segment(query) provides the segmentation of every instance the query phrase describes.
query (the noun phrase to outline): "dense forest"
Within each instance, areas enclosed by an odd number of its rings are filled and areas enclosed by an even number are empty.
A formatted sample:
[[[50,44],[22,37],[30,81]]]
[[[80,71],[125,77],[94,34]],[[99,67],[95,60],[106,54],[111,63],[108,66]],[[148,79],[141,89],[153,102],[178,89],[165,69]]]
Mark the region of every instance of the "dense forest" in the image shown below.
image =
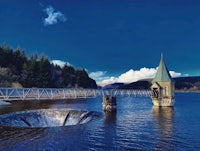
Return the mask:
[[[23,87],[28,87],[51,88],[97,88],[96,82],[88,76],[87,72],[83,69],[76,69],[73,67],[66,64],[63,68],[57,65],[52,64],[47,57],[43,55],[39,57],[36,53],[29,57],[26,56],[25,51],[18,49],[14,50],[6,45],[4,43],[0,48],[0,87],[11,87],[15,85]]]

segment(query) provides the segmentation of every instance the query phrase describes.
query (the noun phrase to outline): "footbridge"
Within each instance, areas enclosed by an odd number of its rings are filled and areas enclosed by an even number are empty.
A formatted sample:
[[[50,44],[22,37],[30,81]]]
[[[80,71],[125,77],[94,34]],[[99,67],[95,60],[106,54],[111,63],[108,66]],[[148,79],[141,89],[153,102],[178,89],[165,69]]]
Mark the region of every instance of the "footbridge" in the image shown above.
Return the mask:
[[[150,97],[151,93],[151,91],[149,90],[129,90],[111,89],[107,90],[99,89],[77,89],[59,88],[61,89],[55,88],[0,88],[0,100],[10,101],[15,100],[51,100],[70,99],[89,98],[99,97],[103,97],[107,95],[113,96],[116,97]]]

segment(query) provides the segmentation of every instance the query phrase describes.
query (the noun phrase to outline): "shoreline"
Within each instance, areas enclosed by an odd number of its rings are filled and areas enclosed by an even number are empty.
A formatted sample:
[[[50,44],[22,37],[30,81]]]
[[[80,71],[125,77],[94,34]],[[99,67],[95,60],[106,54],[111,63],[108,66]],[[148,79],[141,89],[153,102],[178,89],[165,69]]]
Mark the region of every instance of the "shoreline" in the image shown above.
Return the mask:
[[[175,93],[200,93],[200,90],[196,91],[186,90],[175,90]]]

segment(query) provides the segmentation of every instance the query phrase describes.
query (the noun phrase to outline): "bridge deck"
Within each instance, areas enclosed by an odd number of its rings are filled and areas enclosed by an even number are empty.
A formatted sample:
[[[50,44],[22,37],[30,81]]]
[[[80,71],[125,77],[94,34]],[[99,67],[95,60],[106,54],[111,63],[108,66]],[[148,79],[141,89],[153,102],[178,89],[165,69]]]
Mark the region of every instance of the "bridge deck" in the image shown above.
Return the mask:
[[[67,99],[86,98],[98,97],[102,97],[106,95],[109,95],[119,97],[149,97],[151,93],[149,90],[123,90],[113,89],[109,90],[93,89],[67,89],[47,88],[0,88],[0,100],[5,100],[9,101],[14,100],[44,100]]]

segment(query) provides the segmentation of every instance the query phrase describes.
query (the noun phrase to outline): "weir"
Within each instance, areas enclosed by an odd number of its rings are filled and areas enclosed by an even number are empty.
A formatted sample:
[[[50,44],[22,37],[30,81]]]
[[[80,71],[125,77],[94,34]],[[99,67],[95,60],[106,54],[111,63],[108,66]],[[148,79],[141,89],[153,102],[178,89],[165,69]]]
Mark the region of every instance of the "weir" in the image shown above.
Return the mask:
[[[0,115],[0,124],[1,126],[18,127],[26,127],[30,128],[39,127],[54,127],[67,126],[83,124],[87,123],[96,119],[100,117],[100,114],[96,112],[90,111],[69,110],[60,110],[46,109],[42,109],[40,110],[36,110],[26,111],[16,112],[8,114]]]

